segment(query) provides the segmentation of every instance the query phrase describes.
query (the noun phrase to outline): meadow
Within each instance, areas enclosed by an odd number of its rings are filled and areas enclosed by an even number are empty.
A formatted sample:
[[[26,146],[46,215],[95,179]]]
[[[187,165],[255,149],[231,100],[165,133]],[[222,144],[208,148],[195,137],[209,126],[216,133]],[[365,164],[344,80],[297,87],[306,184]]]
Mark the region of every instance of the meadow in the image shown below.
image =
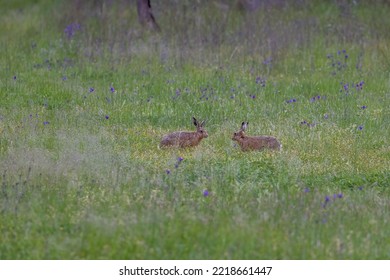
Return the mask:
[[[384,1],[265,1],[257,11],[240,11],[226,1],[152,1],[154,15],[161,28],[159,33],[148,31],[138,24],[135,1],[3,1],[0,24],[0,259],[390,259],[390,32],[390,6]],[[163,135],[176,130],[194,130],[192,116],[205,121],[209,136],[196,147],[188,149],[160,149],[158,145]],[[273,135],[282,142],[282,151],[242,152],[232,137],[243,121],[249,121],[247,135]]]

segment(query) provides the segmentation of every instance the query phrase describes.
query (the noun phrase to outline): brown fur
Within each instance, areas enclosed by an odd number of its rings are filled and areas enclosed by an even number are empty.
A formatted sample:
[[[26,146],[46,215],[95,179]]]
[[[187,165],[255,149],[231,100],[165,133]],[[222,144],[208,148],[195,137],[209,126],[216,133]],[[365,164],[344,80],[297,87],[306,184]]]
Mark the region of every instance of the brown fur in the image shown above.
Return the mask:
[[[204,128],[204,121],[200,123],[193,117],[193,122],[197,129],[195,132],[179,131],[168,134],[164,136],[160,143],[160,147],[177,147],[181,148],[192,147],[197,146],[203,138],[207,138],[208,137],[208,133],[207,132]]]
[[[247,127],[248,123],[249,122],[243,122],[240,130],[239,131],[234,133],[232,139],[233,140],[238,142],[238,143],[241,147],[242,151],[259,150],[267,149],[276,150],[280,150],[282,145],[281,144],[275,137],[271,136],[246,136],[244,132]]]

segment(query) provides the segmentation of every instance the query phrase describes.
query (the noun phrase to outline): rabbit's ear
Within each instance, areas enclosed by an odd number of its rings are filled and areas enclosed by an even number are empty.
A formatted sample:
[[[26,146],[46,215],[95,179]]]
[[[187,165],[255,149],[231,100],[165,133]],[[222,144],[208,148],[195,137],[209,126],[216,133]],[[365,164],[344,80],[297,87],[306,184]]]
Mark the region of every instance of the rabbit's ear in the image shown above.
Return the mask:
[[[193,122],[195,126],[198,126],[198,123],[195,117],[193,117]]]
[[[205,126],[205,120],[201,122],[200,126],[203,127]]]
[[[245,131],[247,128],[248,122],[242,122],[241,129],[243,131]]]

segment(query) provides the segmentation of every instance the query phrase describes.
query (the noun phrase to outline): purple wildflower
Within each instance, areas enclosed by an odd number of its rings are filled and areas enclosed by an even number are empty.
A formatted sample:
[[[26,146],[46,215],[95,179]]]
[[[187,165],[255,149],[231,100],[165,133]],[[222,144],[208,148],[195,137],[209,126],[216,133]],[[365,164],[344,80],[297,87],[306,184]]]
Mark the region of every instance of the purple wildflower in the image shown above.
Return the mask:
[[[115,92],[115,88],[112,86],[110,86],[110,90],[113,94]]]
[[[49,123],[49,121],[44,121],[43,123],[44,125],[48,125]]]
[[[174,166],[176,167],[174,168],[178,168],[180,164],[184,159],[183,157],[179,157],[178,156],[177,161]]]
[[[256,76],[256,84],[259,84],[263,87],[265,87],[266,83],[266,80],[258,76],[257,78]]]
[[[368,106],[364,105],[360,107],[361,109],[365,110],[367,107]]]
[[[209,196],[209,192],[206,188],[203,192],[203,196],[205,197]]]
[[[15,74],[13,77],[13,80],[16,80],[17,78]]]
[[[298,101],[294,98],[289,100],[285,101],[288,103],[294,103]]]
[[[166,169],[165,171],[168,176],[171,172],[169,169]]]
[[[327,204],[331,202],[330,197],[329,196],[325,196],[325,200],[323,204],[324,209],[327,205]]]
[[[95,89],[92,87],[90,87],[89,90],[90,93],[94,92]]]
[[[307,186],[304,190],[305,194],[306,193],[310,192],[310,190]]]
[[[73,24],[69,24],[64,30],[65,34],[67,35],[68,39],[71,39],[74,35],[76,32],[77,31],[81,29],[81,28],[80,24],[76,23],[71,23]]]
[[[356,90],[362,90],[363,89],[364,81],[360,81],[360,82],[356,84]]]
[[[324,119],[328,119],[329,117],[329,115],[328,114],[324,114]]]
[[[358,127],[359,132],[360,131],[362,131],[364,127],[361,125]]]
[[[268,65],[270,65],[272,62],[272,57],[270,57],[266,58],[263,62],[263,64]]]
[[[105,119],[109,119],[109,115],[107,115],[106,114]]]
[[[315,96],[310,99],[310,102],[315,102],[317,100],[324,99],[324,97],[322,97],[319,95]]]

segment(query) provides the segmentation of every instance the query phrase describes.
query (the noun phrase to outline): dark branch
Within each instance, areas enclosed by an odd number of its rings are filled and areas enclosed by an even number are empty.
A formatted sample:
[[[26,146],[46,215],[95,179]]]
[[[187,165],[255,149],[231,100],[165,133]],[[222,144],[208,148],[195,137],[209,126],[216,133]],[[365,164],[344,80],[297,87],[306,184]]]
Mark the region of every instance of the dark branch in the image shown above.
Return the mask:
[[[150,29],[156,31],[160,31],[160,28],[156,22],[154,16],[153,16],[151,7],[150,0],[137,0],[137,7],[138,17],[139,21],[142,26],[145,26]]]

